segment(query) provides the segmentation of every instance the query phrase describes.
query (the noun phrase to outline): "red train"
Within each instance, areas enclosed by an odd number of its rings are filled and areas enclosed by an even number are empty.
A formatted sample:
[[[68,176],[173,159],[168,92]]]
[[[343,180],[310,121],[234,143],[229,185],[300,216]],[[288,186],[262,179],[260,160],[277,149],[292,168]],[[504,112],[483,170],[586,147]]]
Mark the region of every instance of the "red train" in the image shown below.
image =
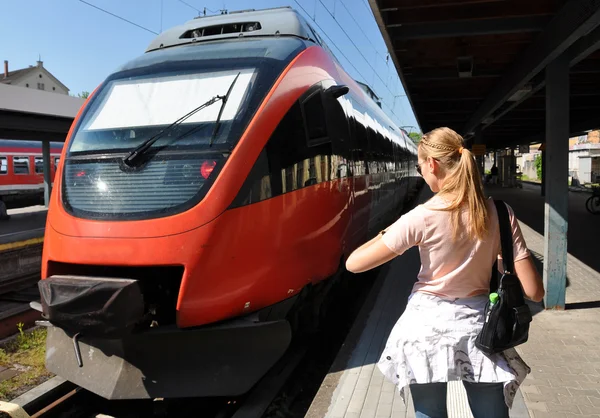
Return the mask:
[[[290,7],[198,18],[158,35],[143,56],[133,60],[108,77],[91,96],[74,121],[62,157],[48,214],[40,286],[43,314],[48,321],[47,366],[49,370],[109,399],[238,395],[250,389],[281,356],[290,344],[292,316],[318,302],[349,253],[401,209],[420,184],[415,168],[416,147],[346,73],[308,23]]]
[[[0,219],[6,218],[6,208],[39,203],[43,202],[44,192],[43,165],[41,141],[0,140]],[[51,143],[50,147],[51,157],[51,179],[53,179],[62,149],[62,143]]]

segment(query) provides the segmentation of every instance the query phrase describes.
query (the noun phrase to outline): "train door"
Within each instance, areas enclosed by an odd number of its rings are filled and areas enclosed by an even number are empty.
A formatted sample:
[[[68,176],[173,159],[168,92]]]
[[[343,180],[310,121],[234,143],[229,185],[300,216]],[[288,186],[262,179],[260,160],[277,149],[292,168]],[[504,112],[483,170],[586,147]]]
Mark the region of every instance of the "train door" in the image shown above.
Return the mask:
[[[337,179],[337,188],[347,203],[347,217],[348,226],[352,224],[352,219],[354,202],[353,183],[352,148],[349,121],[347,116],[348,100],[345,96],[349,91],[348,87],[344,86],[338,85],[332,80],[327,80],[322,83],[323,91],[322,100],[328,131],[332,146],[332,178]],[[348,244],[349,237],[345,237],[343,245],[345,249]]]
[[[368,157],[368,142],[366,129],[365,114],[362,108],[358,102],[354,97],[350,97],[350,107],[349,111],[352,116],[350,119],[351,129],[352,163],[354,168],[353,173],[353,187],[354,203],[353,207],[352,240],[354,247],[363,243],[367,238],[370,213],[370,195],[368,179],[369,174]]]

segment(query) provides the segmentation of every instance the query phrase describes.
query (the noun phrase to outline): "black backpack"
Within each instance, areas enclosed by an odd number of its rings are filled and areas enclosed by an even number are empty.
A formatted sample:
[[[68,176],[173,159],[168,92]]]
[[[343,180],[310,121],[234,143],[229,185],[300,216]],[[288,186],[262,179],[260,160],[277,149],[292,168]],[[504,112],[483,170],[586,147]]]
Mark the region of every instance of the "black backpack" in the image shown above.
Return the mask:
[[[529,307],[525,302],[524,293],[519,279],[516,275],[514,269],[513,240],[508,211],[503,201],[495,200],[498,216],[502,251],[503,273],[498,280],[497,261],[492,270],[492,278],[490,284],[490,293],[494,292],[498,294],[498,298],[491,308],[489,298],[485,311],[485,322],[481,331],[476,339],[475,344],[482,352],[488,355],[500,352],[524,343],[528,340],[529,325],[532,320],[532,315]]]

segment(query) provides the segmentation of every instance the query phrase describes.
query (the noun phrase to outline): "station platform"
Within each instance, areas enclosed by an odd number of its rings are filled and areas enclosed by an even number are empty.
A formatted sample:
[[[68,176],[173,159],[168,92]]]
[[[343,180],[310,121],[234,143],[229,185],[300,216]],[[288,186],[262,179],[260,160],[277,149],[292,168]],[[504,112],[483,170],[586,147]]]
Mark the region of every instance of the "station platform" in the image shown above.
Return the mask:
[[[47,212],[47,208],[43,206],[34,206],[26,208],[9,209],[8,212],[10,219],[0,221],[0,251],[11,249],[21,246],[22,242],[33,239],[43,238]]]
[[[569,191],[568,229],[567,236],[569,253],[587,265],[600,272],[600,216],[589,213],[585,207],[585,203],[591,194],[583,192]],[[527,183],[523,183],[523,189],[504,188],[497,186],[488,186],[487,193],[494,198],[505,200],[514,210],[520,221],[528,226],[543,237],[544,233],[544,199],[541,195],[541,185]]]
[[[589,214],[585,208],[586,194],[570,193],[569,216],[569,240],[567,306],[565,311],[544,311],[542,303],[530,303],[534,316],[529,341],[517,349],[532,371],[520,388],[510,412],[511,418],[542,417],[600,417],[600,352],[596,349],[600,341],[600,283],[599,262],[593,259],[600,249],[594,242],[600,231],[600,217]],[[401,399],[396,388],[384,378],[376,365],[392,328],[404,309],[420,266],[418,250],[413,248],[381,268],[376,283],[306,414],[307,418],[401,418],[415,416],[408,389],[406,405]],[[543,266],[543,252],[544,198],[540,196],[540,186],[524,184],[523,189],[491,187],[486,190],[487,195],[505,201],[512,206],[519,220],[525,239],[541,274]],[[448,386],[448,417],[472,418],[461,382],[451,382]],[[418,196],[421,203],[432,195],[426,185]]]

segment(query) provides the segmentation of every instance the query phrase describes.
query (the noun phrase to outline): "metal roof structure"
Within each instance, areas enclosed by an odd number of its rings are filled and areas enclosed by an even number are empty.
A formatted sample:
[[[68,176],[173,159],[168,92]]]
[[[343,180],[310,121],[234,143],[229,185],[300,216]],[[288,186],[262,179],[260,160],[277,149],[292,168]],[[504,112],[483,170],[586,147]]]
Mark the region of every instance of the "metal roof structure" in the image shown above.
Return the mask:
[[[75,117],[85,100],[77,97],[4,84],[0,84],[0,139],[47,140],[64,142],[69,129]]]
[[[567,56],[570,68],[570,134],[575,134],[600,126],[600,26],[600,0],[368,0],[403,83],[415,115],[424,133],[438,126],[449,126],[469,139],[480,128],[488,149],[544,140],[546,107],[546,66],[560,56]]]

